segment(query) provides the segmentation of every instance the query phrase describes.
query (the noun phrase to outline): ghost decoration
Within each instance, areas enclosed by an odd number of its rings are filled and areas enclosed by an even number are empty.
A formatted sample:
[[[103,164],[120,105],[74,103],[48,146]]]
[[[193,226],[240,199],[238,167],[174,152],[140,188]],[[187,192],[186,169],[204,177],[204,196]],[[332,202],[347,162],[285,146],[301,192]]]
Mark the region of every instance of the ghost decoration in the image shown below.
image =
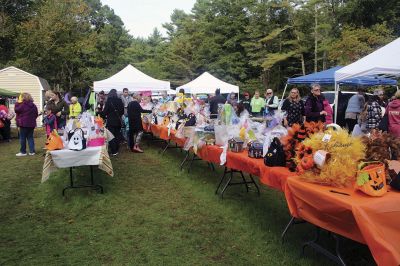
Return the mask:
[[[86,140],[84,136],[83,130],[79,128],[78,128],[73,131],[72,131],[68,134],[69,136],[68,149],[78,151],[85,149],[86,149]]]

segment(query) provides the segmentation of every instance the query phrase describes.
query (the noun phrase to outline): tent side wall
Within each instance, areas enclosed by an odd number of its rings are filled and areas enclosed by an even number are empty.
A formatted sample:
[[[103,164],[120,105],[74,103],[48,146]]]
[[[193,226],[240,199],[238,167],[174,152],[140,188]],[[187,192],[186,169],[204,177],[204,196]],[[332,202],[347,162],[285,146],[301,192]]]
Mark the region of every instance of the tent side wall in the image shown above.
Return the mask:
[[[25,72],[15,68],[9,68],[2,71],[0,71],[0,87],[17,93],[25,92],[31,94],[34,101],[39,111],[43,108],[41,105],[43,101],[43,97],[44,93],[38,77],[29,74]],[[42,118],[40,115],[37,120],[37,125],[42,125]],[[15,120],[14,118],[11,125],[15,127]],[[15,108],[13,104],[9,106],[11,109]]]

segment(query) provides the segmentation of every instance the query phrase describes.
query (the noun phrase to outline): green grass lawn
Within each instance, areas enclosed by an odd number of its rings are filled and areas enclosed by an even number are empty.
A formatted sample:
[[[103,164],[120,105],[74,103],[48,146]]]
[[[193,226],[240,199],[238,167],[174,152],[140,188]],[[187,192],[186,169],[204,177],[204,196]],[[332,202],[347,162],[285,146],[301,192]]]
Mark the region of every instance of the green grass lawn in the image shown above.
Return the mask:
[[[225,194],[223,201],[213,193],[224,168],[218,167],[216,172],[210,171],[205,162],[196,161],[190,174],[177,168],[185,155],[178,150],[169,150],[162,156],[157,153],[160,149],[158,144],[144,145],[145,154],[132,154],[123,146],[117,158],[112,158],[115,176],[111,178],[99,170],[95,170],[96,180],[104,186],[105,193],[101,194],[83,189],[67,191],[65,197],[61,196],[62,188],[68,184],[68,171],[64,169],[54,173],[46,183],[40,184],[43,160],[41,148],[44,142],[43,137],[36,139],[38,154],[33,157],[15,158],[19,146],[16,140],[10,143],[0,143],[0,265],[170,265],[330,265],[330,261],[310,250],[306,251],[306,256],[301,256],[301,244],[312,238],[312,226],[307,224],[297,225],[291,229],[284,245],[280,240],[280,235],[290,218],[283,194],[265,187],[261,187],[261,197],[252,189],[248,194],[243,187],[230,187]],[[347,240],[343,247],[344,258],[351,264],[365,265],[374,263],[366,247]],[[89,167],[81,167],[76,170],[79,181],[88,181]],[[322,238],[330,239],[325,233]]]

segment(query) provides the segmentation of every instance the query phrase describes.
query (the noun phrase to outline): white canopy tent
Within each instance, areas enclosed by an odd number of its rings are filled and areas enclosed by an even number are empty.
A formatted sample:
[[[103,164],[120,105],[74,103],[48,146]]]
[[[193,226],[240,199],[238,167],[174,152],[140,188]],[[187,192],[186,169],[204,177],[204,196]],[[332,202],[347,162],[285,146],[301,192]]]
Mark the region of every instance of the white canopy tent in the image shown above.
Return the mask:
[[[204,73],[192,81],[177,88],[176,91],[178,93],[180,89],[184,89],[185,93],[196,94],[208,94],[215,93],[215,89],[220,89],[220,93],[229,93],[233,92],[235,93],[239,93],[239,87],[220,80],[209,73],[205,71]]]
[[[362,76],[367,76],[380,75],[400,77],[400,38],[397,39],[366,56],[351,64],[340,69],[335,72],[335,103],[338,103],[339,82],[352,78],[356,78]],[[337,112],[337,108],[335,108],[335,121],[336,123]],[[337,104],[334,106],[338,106]]]
[[[335,72],[335,81],[338,82],[351,78],[362,76],[379,75],[400,76],[400,37],[385,46],[379,49],[355,62],[349,65],[342,68]]]
[[[130,64],[114,75],[106,79],[99,81],[94,81],[94,91],[97,93],[101,91],[108,92],[112,89],[116,89],[118,92],[122,92],[123,88],[128,88],[130,92],[145,91],[150,91],[154,92],[167,91],[167,93],[170,89],[170,82],[166,81],[158,80],[147,75],[137,69]]]

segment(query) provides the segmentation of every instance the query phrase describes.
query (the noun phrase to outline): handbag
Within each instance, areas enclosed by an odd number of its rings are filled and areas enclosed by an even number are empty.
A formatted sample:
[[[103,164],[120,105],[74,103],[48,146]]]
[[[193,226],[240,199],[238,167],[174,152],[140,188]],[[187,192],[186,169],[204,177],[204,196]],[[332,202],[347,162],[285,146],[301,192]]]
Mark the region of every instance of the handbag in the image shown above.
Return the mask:
[[[5,125],[2,119],[0,119],[0,128],[4,128],[5,126]]]
[[[112,106],[116,115],[119,119],[121,127],[121,128],[125,128],[125,124],[122,119],[120,115],[119,116],[118,112],[115,107],[113,103],[110,101],[110,103]]]
[[[384,116],[382,118],[378,126],[378,129],[382,131],[388,132],[389,125],[388,116],[388,112],[386,112]]]
[[[363,192],[368,195],[377,197],[386,194],[387,190],[385,169],[385,165],[383,163],[376,161],[370,162],[361,162],[358,167],[357,180],[355,186],[356,190],[359,190]]]
[[[271,167],[276,166],[284,166],[286,165],[285,154],[282,145],[280,141],[276,136],[272,141],[264,158],[264,164]]]
[[[67,144],[68,149],[78,151],[85,149],[86,149],[86,138],[84,137],[84,133],[82,129],[81,128],[77,128],[73,130],[71,130],[68,134],[68,146]]]

